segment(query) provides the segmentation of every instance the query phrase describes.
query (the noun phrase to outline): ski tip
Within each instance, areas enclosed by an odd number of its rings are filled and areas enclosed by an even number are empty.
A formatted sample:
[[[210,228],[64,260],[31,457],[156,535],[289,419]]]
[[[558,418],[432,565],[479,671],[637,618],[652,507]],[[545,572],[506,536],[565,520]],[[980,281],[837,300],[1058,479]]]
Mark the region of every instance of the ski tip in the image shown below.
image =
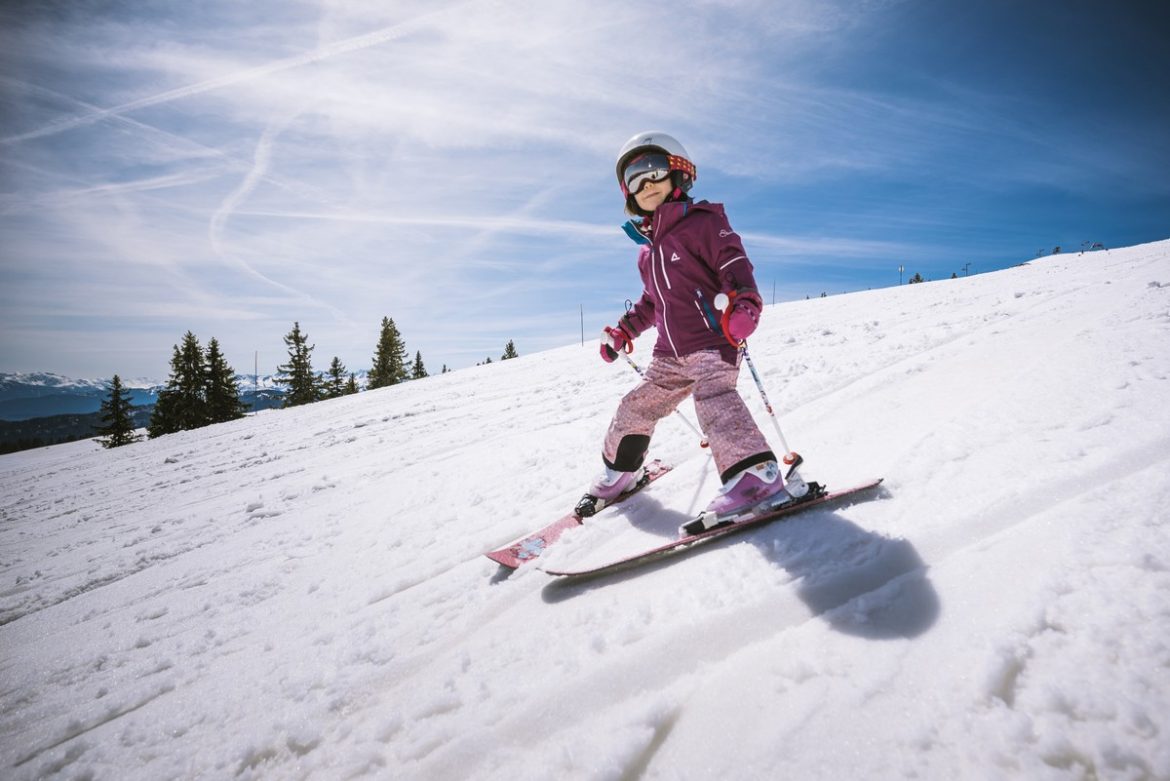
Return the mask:
[[[505,552],[492,551],[483,555],[503,567],[514,570],[518,568],[519,562]]]

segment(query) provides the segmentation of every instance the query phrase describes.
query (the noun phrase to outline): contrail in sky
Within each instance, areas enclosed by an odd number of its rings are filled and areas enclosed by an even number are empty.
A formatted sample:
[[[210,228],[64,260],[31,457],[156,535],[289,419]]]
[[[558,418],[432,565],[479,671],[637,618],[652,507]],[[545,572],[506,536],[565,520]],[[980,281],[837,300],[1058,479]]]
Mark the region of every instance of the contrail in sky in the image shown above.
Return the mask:
[[[11,144],[52,135],[139,109],[199,94],[321,61],[340,55],[364,49],[400,38],[421,27],[424,22],[436,16],[451,13],[454,9],[441,9],[403,23],[339,41],[304,54],[278,60],[231,74],[149,96],[108,108],[53,122],[38,129],[0,139],[0,143]]]

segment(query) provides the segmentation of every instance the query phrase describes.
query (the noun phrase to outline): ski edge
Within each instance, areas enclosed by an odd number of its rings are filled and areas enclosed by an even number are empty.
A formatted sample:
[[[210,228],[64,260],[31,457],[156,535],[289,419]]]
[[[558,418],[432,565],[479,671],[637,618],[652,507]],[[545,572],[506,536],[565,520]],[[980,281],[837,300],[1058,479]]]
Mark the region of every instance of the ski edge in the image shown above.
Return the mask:
[[[698,546],[713,539],[734,534],[821,506],[831,504],[861,493],[877,489],[884,481],[884,477],[872,479],[839,491],[830,491],[814,500],[784,507],[772,513],[736,524],[713,528],[698,534],[675,539],[653,548],[648,549],[593,567],[577,570],[542,569],[547,575],[568,579],[592,577],[604,575],[641,564]]]

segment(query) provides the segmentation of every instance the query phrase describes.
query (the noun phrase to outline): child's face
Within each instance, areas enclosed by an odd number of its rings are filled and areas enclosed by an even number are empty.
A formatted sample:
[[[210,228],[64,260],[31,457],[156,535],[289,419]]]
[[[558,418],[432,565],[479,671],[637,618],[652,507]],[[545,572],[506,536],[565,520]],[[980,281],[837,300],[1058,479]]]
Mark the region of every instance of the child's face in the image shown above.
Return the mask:
[[[641,209],[647,212],[654,212],[666,199],[674,187],[669,177],[659,182],[647,182],[635,195],[636,202]]]

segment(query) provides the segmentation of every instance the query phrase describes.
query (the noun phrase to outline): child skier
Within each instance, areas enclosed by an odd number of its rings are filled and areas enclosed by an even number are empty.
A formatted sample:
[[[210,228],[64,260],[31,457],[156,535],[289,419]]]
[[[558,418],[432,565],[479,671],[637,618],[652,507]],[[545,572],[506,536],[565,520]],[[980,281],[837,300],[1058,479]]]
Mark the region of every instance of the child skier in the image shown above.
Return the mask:
[[[750,264],[738,235],[731,229],[722,205],[692,200],[688,193],[696,176],[696,168],[681,143],[663,132],[648,132],[633,137],[622,147],[616,162],[616,175],[632,219],[623,228],[639,246],[637,265],[645,287],[640,298],[614,326],[603,329],[600,354],[608,363],[633,350],[633,341],[652,325],[658,329],[652,360],[641,383],[623,398],[610,425],[603,447],[604,470],[577,506],[578,515],[588,516],[637,487],[644,474],[643,463],[657,421],[671,413],[688,396],[693,396],[698,421],[708,441],[724,486],[697,520],[684,526],[683,533],[693,533],[793,501],[786,489],[777,459],[736,390],[742,342],[756,330],[762,307]],[[716,312],[715,300],[722,293],[729,301],[723,312]]]

